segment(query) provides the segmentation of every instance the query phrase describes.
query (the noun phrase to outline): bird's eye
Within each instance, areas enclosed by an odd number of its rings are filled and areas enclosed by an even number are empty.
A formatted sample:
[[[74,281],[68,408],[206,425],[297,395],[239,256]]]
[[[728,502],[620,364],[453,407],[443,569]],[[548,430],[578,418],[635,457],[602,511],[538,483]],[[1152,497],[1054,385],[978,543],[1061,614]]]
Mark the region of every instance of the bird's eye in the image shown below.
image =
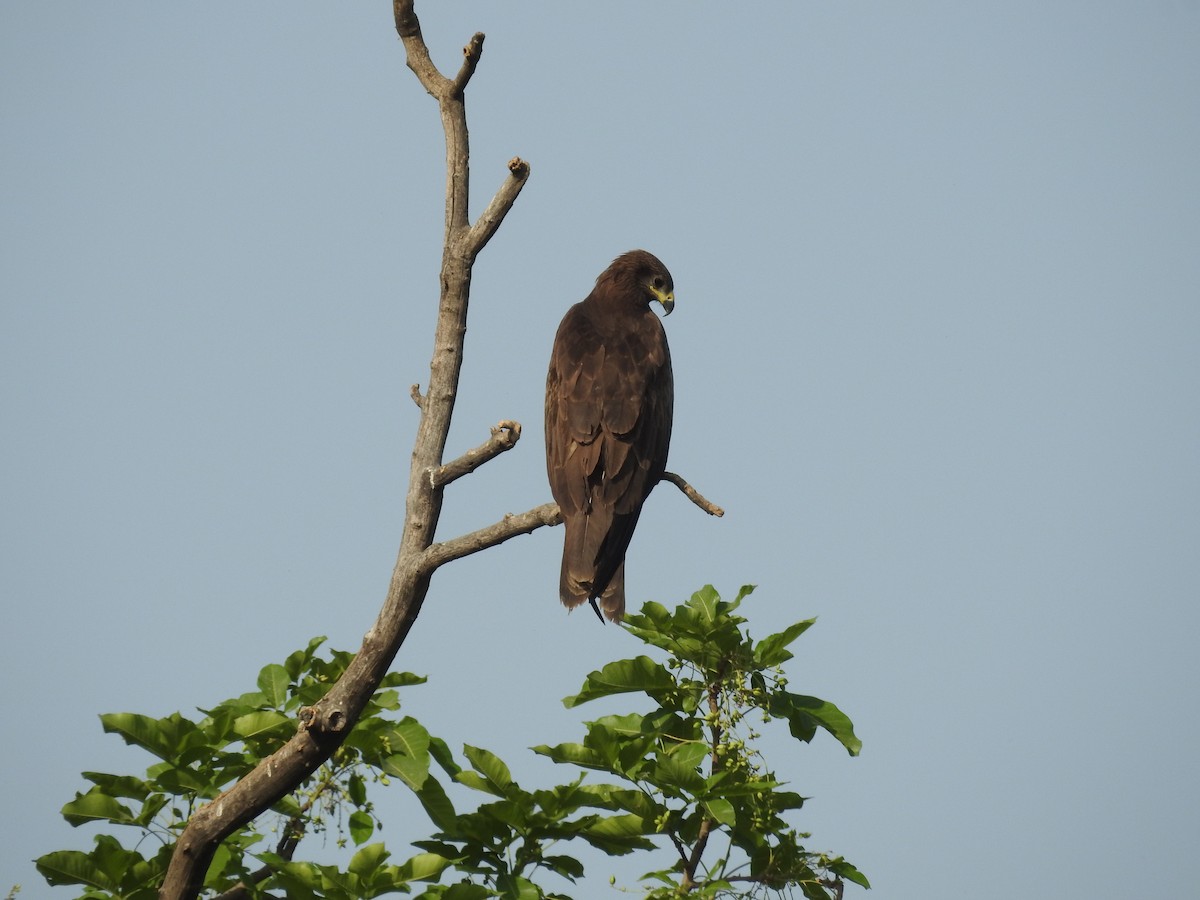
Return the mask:
[[[657,289],[662,289],[664,285],[664,279],[660,276],[655,276],[653,280],[653,286]]]

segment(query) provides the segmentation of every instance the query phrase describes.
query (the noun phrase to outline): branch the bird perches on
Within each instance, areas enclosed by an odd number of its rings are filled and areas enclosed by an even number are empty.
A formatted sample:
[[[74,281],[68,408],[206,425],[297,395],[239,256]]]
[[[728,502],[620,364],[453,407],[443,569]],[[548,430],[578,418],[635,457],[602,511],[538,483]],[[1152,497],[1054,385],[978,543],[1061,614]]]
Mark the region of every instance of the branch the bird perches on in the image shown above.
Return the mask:
[[[402,537],[386,598],[360,649],[342,676],[322,699],[302,711],[295,735],[281,748],[191,816],[178,840],[159,894],[161,900],[192,900],[199,895],[212,857],[223,840],[296,789],[333,754],[349,734],[389,668],[421,610],[434,571],[443,564],[561,521],[556,504],[548,503],[518,515],[507,515],[494,525],[445,542],[434,543],[445,487],[516,445],[521,434],[518,422],[499,422],[486,443],[447,463],[442,463],[461,371],[472,265],[501,224],[530,175],[529,165],[519,158],[512,159],[499,190],[473,224],[467,218],[469,145],[463,94],[481,58],[484,36],[476,33],[465,46],[463,64],[453,80],[442,75],[433,65],[411,0],[394,0],[395,25],[405,48],[407,64],[438,104],[445,132],[447,167],[445,233],[440,278],[441,290],[428,389],[423,395],[414,385],[411,395],[421,411],[411,461]],[[705,511],[717,516],[723,513],[678,476],[667,472],[661,478],[672,482]]]

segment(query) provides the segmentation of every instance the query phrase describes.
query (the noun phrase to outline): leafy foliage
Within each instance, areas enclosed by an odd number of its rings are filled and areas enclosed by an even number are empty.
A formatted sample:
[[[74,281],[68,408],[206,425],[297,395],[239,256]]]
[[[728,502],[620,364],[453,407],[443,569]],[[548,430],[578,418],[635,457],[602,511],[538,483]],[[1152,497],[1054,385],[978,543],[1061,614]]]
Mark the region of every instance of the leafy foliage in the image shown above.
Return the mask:
[[[736,897],[797,891],[814,900],[841,897],[845,881],[868,887],[867,879],[843,858],[809,851],[800,843],[809,837],[788,824],[805,799],[784,787],[756,748],[752,719],[784,721],[792,737],[807,742],[823,729],[855,756],[861,747],[849,719],[832,703],[789,692],[781,666],[793,656],[788,647],[814,623],[808,619],[755,643],[735,611],[752,588],[725,602],[710,585],[673,611],[651,602],[625,625],[665,662],[643,655],[610,663],[589,675],[578,693],[564,699],[568,707],[623,694],[645,695],[651,711],[608,716],[586,723],[582,742],[534,747],[539,755],[579,770],[573,780],[549,789],[525,790],[502,760],[486,749],[466,745],[460,765],[446,744],[410,717],[397,717],[399,689],[425,680],[407,673],[390,673],[341,749],[295,794],[277,803],[277,835],[273,848],[254,822],[228,838],[210,867],[205,886],[213,894],[254,898],[283,890],[288,897],[352,900],[399,892],[437,900],[481,900],[487,898],[570,900],[538,882],[549,872],[568,885],[584,877],[584,865],[557,845],[579,840],[611,856],[667,849],[675,862],[647,873],[648,896]],[[84,772],[92,787],[63,806],[63,816],[73,825],[127,826],[136,837],[132,850],[107,833],[97,835],[92,851],[62,850],[42,856],[36,864],[50,885],[80,885],[82,898],[153,898],[169,860],[172,845],[188,816],[289,739],[299,710],[321,698],[352,658],[347,652],[317,656],[323,637],[283,661],[261,669],[257,690],[203,711],[199,722],[175,714],[159,719],[127,713],[101,716],[102,726],[157,758],[142,777]],[[368,843],[380,827],[367,787],[395,778],[411,789],[435,829],[428,839],[414,842],[418,854],[395,864],[383,843]],[[328,828],[335,823],[339,844],[358,847],[345,869],[294,859],[301,838]],[[475,810],[456,812],[443,781],[485,795]],[[705,855],[718,836],[723,848],[714,860]],[[602,773],[614,783],[592,783],[588,773]]]
[[[534,748],[555,761],[600,771],[619,779],[622,785],[605,787],[607,808],[621,809],[641,820],[643,834],[666,837],[678,858],[672,867],[648,873],[645,877],[672,886],[651,894],[666,897],[685,890],[696,896],[740,896],[737,883],[753,888],[799,888],[807,898],[824,898],[841,893],[843,879],[868,887],[867,879],[844,859],[806,851],[799,841],[808,837],[789,826],[784,815],[803,806],[804,798],[785,789],[754,746],[758,733],[747,723],[756,711],[764,721],[784,720],[794,738],[808,742],[823,728],[855,756],[862,747],[849,720],[833,703],[789,692],[781,664],[793,657],[787,647],[814,623],[808,619],[755,643],[744,629],[745,620],[734,612],[753,588],[744,587],[733,601],[725,601],[708,585],[672,612],[652,601],[626,620],[626,627],[645,642],[670,654],[664,666],[644,656],[612,663],[588,676],[581,691],[563,701],[570,707],[619,693],[645,693],[656,705],[649,713],[604,717],[589,723],[582,743]],[[716,860],[705,866],[705,852],[716,835],[723,835],[726,848]]]
[[[316,654],[324,641],[320,636],[279,664],[266,665],[258,675],[258,690],[201,711],[204,717],[196,722],[176,712],[161,719],[127,712],[101,715],[102,728],[157,758],[142,777],[83,772],[91,787],[64,806],[61,813],[72,826],[96,823],[131,827],[134,837],[132,850],[111,834],[97,834],[92,851],[64,850],[46,854],[35,862],[49,885],[83,885],[82,898],[153,899],[169,862],[173,843],[192,812],[281,746],[294,731],[298,710],[320,699],[340,676],[353,655],[333,650],[326,659]],[[414,719],[391,720],[386,716],[400,707],[397,688],[422,683],[424,679],[408,673],[389,673],[374,696],[356,729],[327,765],[320,768],[299,791],[275,805],[277,841],[274,853],[257,850],[267,837],[252,825],[235,832],[219,850],[206,878],[206,888],[219,893],[241,884],[255,897],[256,885],[264,881],[262,867],[250,868],[252,851],[271,863],[289,859],[302,835],[326,831],[329,816],[336,816],[340,832],[346,814],[351,838],[356,845],[365,843],[378,825],[365,783],[392,774],[418,785],[428,771],[428,735]],[[374,896],[369,893],[350,893],[347,897]]]

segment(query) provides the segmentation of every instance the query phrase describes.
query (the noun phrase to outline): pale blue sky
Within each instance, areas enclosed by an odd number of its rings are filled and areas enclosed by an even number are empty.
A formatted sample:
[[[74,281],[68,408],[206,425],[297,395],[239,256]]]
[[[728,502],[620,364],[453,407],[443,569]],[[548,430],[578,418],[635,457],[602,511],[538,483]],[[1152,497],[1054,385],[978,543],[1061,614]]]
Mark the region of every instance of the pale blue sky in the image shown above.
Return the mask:
[[[541,399],[548,348],[559,319],[615,254],[642,245],[673,270],[679,305],[667,324],[678,384],[672,466],[729,512],[710,520],[669,487],[652,496],[628,560],[629,600],[676,603],[708,581],[727,593],[757,582],[746,609],[757,635],[816,614],[792,667],[792,688],[831,699],[852,715],[865,748],[857,760],[822,736],[809,748],[772,738],[767,758],[810,801],[800,825],[863,868],[886,898],[1183,897],[1194,891],[1193,857],[1200,832],[1198,605],[1200,564],[1200,3],[1160,3],[418,4],[427,40],[445,69],[474,30],[488,37],[470,94],[475,211],[496,189],[513,154],[531,161],[531,182],[476,268],[467,360],[450,452],[478,444],[502,417],[525,423],[519,447],[450,489],[441,534],[448,537],[549,500],[542,464]],[[140,771],[150,760],[100,732],[97,713],[189,711],[252,688],[257,670],[321,634],[352,650],[376,614],[392,567],[416,414],[407,385],[427,380],[442,225],[442,146],[436,107],[407,70],[387,4],[5,4],[0,7],[0,422],[0,581],[5,625],[0,892],[20,881],[27,897],[50,896],[28,860],[52,849],[92,844],[57,815],[89,770]],[[405,707],[453,745],[481,744],[507,758],[527,788],[567,777],[523,748],[578,738],[580,713],[559,704],[596,665],[640,649],[626,634],[561,610],[555,595],[561,532],[547,529],[443,570],[396,666],[430,676]],[[379,800],[394,854],[404,855],[413,806],[399,787]],[[608,861],[589,856],[586,897],[607,897]]]

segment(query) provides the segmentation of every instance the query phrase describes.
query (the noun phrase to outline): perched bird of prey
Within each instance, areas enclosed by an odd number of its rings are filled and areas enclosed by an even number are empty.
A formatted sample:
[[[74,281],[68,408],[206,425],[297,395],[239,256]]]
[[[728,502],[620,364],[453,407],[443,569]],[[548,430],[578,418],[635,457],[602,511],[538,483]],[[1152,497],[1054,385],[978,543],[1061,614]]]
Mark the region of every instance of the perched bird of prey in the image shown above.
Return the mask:
[[[550,486],[565,523],[565,539],[560,579],[560,601],[570,609],[589,600],[598,614],[620,623],[625,610],[624,559],[644,502],[665,471],[673,417],[673,376],[665,329],[649,305],[657,300],[668,315],[674,307],[673,278],[661,261],[644,249],[622,254],[599,276],[591,294],[568,310],[557,331],[548,371],[545,406],[546,459]]]

